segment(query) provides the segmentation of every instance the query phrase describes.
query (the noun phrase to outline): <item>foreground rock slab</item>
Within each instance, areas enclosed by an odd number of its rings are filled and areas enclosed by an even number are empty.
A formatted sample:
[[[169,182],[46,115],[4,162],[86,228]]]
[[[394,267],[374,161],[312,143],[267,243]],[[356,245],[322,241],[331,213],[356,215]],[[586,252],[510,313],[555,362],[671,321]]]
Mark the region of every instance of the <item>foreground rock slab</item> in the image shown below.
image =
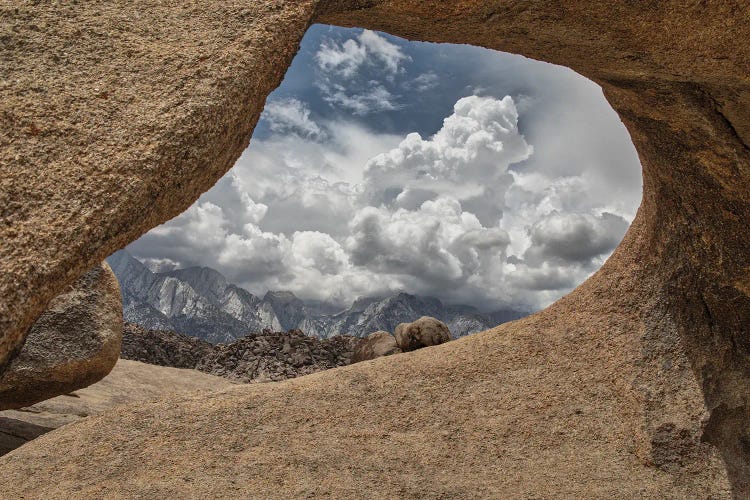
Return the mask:
[[[110,372],[119,357],[122,335],[122,312],[120,292],[118,282],[107,264],[103,263],[82,276],[64,293],[56,297],[32,328],[21,351],[0,377],[0,410],[28,406],[37,402],[86,387],[100,380]]]
[[[543,328],[544,317],[515,326],[482,333],[427,349],[381,358],[278,383],[241,385],[226,392],[119,407],[45,435],[0,459],[6,496],[36,498],[62,497],[95,498],[104,496],[214,498],[294,498],[325,496],[336,498],[578,498],[730,498],[730,486],[720,457],[709,445],[680,438],[690,419],[664,416],[674,427],[674,438],[668,432],[657,445],[667,460],[648,464],[648,454],[637,449],[646,435],[640,427],[639,407],[629,381],[635,370],[622,355],[632,338],[606,332],[594,337],[551,332]],[[574,322],[586,325],[593,318],[583,310]],[[690,374],[676,355],[674,373]],[[623,318],[618,316],[609,326],[611,332]],[[700,395],[694,382],[686,388]],[[678,446],[690,453],[681,456]]]
[[[118,405],[167,397],[173,395],[184,395],[229,388],[235,385],[224,379],[194,371],[155,366],[128,360],[119,360],[109,375],[95,384],[70,394],[59,396],[25,408],[0,412],[0,456],[43,434],[62,426],[105,411]]]

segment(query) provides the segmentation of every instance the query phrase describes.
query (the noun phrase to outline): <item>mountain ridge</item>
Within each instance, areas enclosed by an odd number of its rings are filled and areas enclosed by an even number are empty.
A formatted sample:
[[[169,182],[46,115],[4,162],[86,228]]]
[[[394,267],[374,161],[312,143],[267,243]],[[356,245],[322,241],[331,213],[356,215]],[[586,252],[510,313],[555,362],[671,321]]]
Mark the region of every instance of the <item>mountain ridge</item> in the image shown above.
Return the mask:
[[[527,313],[511,310],[502,310],[491,313],[483,313],[469,305],[445,305],[438,298],[418,296],[402,292],[383,297],[361,297],[356,299],[349,308],[334,312],[337,308],[321,301],[305,301],[288,291],[269,291],[260,297],[228,281],[220,272],[208,267],[193,267],[155,273],[124,249],[110,256],[107,260],[120,282],[125,320],[153,330],[172,330],[213,343],[229,343],[250,333],[270,329],[274,331],[298,329],[314,337],[325,338],[345,334],[362,337],[378,330],[393,331],[398,323],[412,321],[424,315],[436,317],[447,324],[455,338],[491,328],[501,323],[522,317]]]

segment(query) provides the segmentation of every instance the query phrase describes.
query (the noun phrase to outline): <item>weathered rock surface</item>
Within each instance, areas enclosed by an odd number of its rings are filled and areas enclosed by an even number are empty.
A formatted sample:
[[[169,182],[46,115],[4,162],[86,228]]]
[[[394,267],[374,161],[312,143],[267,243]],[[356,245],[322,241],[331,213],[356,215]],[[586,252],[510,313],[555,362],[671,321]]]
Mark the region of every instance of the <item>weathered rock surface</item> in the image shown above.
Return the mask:
[[[0,456],[39,436],[59,427],[102,412],[121,404],[152,400],[169,396],[194,394],[198,392],[222,390],[235,385],[224,379],[190,370],[184,370],[150,365],[128,360],[119,360],[110,373],[102,380],[90,386],[71,393],[43,401],[32,406],[15,410],[0,411]]]
[[[20,353],[14,358],[0,378],[0,410],[26,406],[91,385],[106,376],[111,370],[119,357],[122,334],[122,312],[119,288],[116,278],[107,264],[103,263],[81,276],[65,293],[56,297],[33,326]]]
[[[351,359],[352,363],[360,362],[403,352],[397,345],[395,337],[388,332],[383,331],[379,331],[371,334],[357,344]]]
[[[184,211],[230,168],[246,146],[268,94],[279,84],[311,19],[316,1],[187,0],[182,2],[155,3],[145,0],[84,6],[24,3],[2,0],[0,4],[0,151],[0,368],[5,364],[50,300],[87,270],[152,227]]]
[[[268,92],[279,82],[307,26],[313,21],[378,29],[416,40],[473,44],[566,65],[598,83],[628,129],[643,163],[644,200],[628,233],[608,262],[584,284],[543,312],[487,332],[431,348],[380,359],[275,384],[254,384],[200,399],[172,400],[119,408],[46,435],[0,459],[3,494],[10,497],[193,496],[487,497],[748,498],[750,489],[750,363],[750,110],[750,4],[728,0],[651,2],[487,0],[373,0],[116,2],[106,4],[25,2],[0,2],[0,341],[0,362],[6,362],[47,303],[83,272],[148,229],[175,216],[223,174],[243,150]]]
[[[410,323],[402,323],[397,326],[394,333],[396,343],[401,350],[405,352],[441,344],[451,340],[451,335],[449,329],[443,322],[431,317],[424,316]]]
[[[328,339],[309,337],[299,330],[291,330],[287,332],[273,332],[267,329],[261,333],[251,333],[231,343],[214,345],[176,332],[160,330],[146,330],[137,325],[126,323],[124,330],[122,358],[165,366],[194,369],[240,382],[264,382],[284,380],[350,364],[353,352],[360,339],[349,336],[335,336]]]

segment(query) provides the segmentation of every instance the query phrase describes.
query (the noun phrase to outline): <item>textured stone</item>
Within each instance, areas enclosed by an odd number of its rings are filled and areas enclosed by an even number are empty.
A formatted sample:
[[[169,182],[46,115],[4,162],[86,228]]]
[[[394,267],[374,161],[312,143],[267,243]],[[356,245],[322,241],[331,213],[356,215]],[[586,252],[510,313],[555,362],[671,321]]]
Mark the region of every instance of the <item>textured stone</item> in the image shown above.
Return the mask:
[[[310,374],[350,364],[353,351],[360,339],[351,336],[339,335],[324,339],[320,339],[305,335],[301,330],[295,329],[284,332],[275,332],[267,329],[260,333],[250,334],[231,343],[215,345],[200,361],[195,369],[241,382],[261,382],[278,381]]]
[[[410,323],[402,323],[397,326],[394,333],[396,343],[401,350],[405,352],[441,344],[451,340],[451,335],[449,329],[443,322],[431,317],[424,316]]]
[[[27,330],[55,296],[87,270],[152,227],[181,213],[204,191],[211,187],[231,166],[245,148],[269,92],[279,84],[310,21],[315,1],[241,0],[195,0],[155,2],[143,0],[77,4],[46,4],[0,0],[0,275],[0,369],[22,343]]]
[[[352,356],[352,363],[355,363],[380,357],[399,353],[403,352],[396,343],[395,337],[388,332],[383,331],[379,331],[371,334],[366,338],[359,342]]]
[[[119,286],[113,273],[105,262],[81,276],[65,293],[56,297],[32,327],[21,351],[11,362],[0,378],[0,410],[23,407],[91,385],[106,376],[111,370],[119,357],[122,335],[122,313]]]
[[[0,456],[47,432],[89,416],[101,413],[117,405],[145,401],[170,395],[191,395],[202,391],[219,390],[232,387],[233,383],[224,379],[192,370],[155,366],[129,360],[119,360],[110,373],[102,380],[86,388],[37,403],[30,407],[0,412]]]
[[[0,356],[7,359],[51,298],[106,255],[187,207],[231,165],[245,146],[266,95],[280,79],[310,21],[380,29],[409,39],[474,44],[568,66],[598,83],[630,133],[643,165],[643,203],[620,247],[593,277],[545,311],[487,332],[402,356],[391,356],[276,384],[257,384],[205,397],[121,407],[46,435],[0,459],[6,496],[186,496],[493,497],[748,498],[750,489],[750,301],[750,57],[750,4],[735,1],[467,0],[399,0],[114,2],[109,4],[4,2],[0,6]]]

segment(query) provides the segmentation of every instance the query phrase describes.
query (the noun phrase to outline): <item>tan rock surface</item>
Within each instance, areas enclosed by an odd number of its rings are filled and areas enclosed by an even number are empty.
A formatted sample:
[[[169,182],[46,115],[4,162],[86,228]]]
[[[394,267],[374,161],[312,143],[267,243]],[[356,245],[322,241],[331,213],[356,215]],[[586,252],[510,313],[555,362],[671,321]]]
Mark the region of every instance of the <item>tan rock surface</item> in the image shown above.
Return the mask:
[[[750,226],[750,4],[728,0],[651,2],[488,0],[330,0],[321,3],[316,20],[379,29],[412,39],[481,45],[568,66],[599,83],[627,127],[643,163],[644,201],[622,245],[598,273],[560,302],[533,317],[455,342],[281,383],[238,388],[208,397],[165,401],[117,409],[44,436],[0,459],[5,494],[12,497],[239,496],[299,496],[310,493],[352,496],[715,498],[750,497]],[[309,20],[314,1],[221,1],[80,3],[71,7],[6,1],[0,4],[0,148],[0,356],[7,356],[48,301],[79,274],[128,241],[187,207],[242,152],[267,92],[277,84]]]
[[[119,358],[123,329],[122,306],[119,285],[112,271],[105,262],[82,275],[65,293],[54,298],[47,309],[33,325],[22,349],[0,376],[0,410],[23,407],[88,386],[100,380],[110,372]]]
[[[352,356],[352,363],[369,360],[384,356],[401,353],[402,352],[396,343],[395,337],[388,332],[384,331],[378,331],[369,335],[358,344]]]
[[[0,1],[0,249],[0,368],[20,345],[25,332],[46,307],[48,302],[81,274],[152,227],[184,211],[204,191],[210,187],[230,168],[248,142],[268,93],[279,84],[309,22],[314,1],[180,0],[121,0],[75,4],[55,4],[10,0]]]
[[[59,396],[25,408],[0,412],[0,456],[28,441],[54,429],[92,415],[98,414],[121,404],[152,400],[169,396],[191,394],[201,391],[214,391],[231,387],[233,383],[225,379],[191,370],[161,367],[128,360],[119,360],[109,375],[95,384],[67,395]]]

